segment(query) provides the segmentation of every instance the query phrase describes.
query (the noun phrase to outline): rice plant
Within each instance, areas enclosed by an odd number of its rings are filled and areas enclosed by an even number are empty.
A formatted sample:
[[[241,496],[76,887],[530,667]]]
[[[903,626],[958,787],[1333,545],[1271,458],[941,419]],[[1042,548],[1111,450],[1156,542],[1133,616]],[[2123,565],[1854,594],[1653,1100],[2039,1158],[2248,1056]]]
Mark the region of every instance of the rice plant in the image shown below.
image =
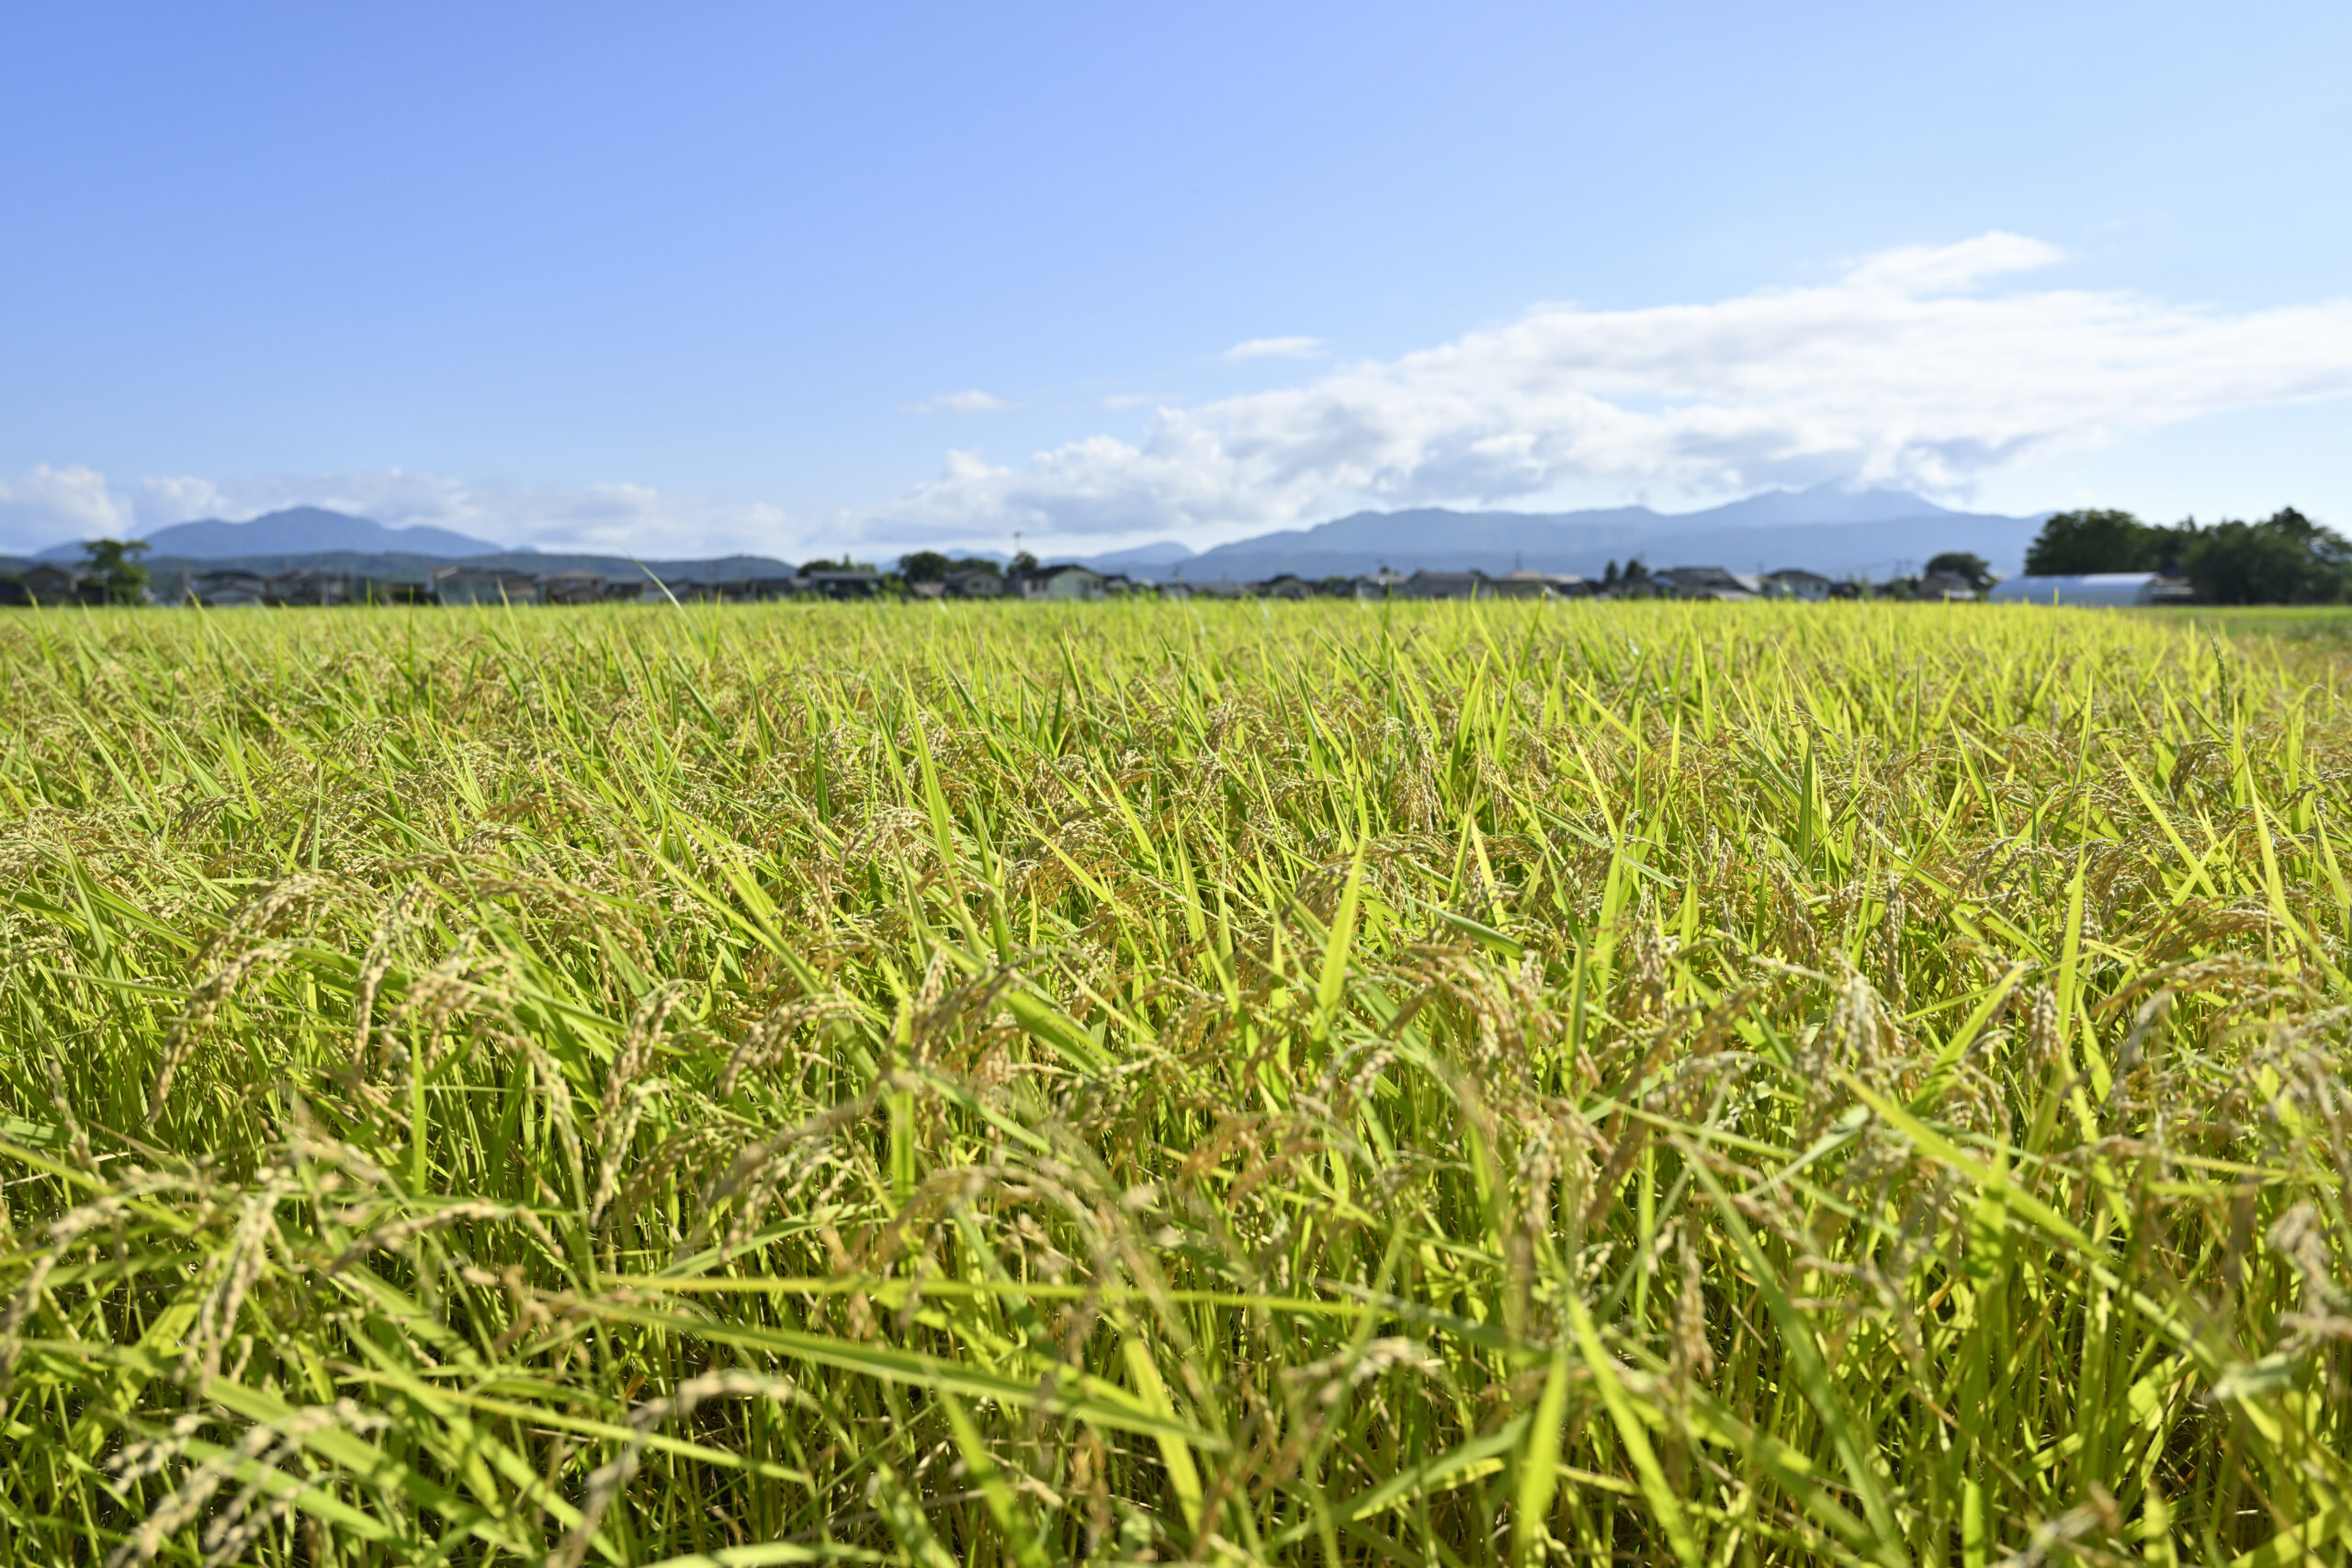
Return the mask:
[[[2346,1075],[2352,740],[2328,644],[2235,641],[2154,617],[1945,606],[1648,604],[21,614],[0,632],[0,1557],[10,1562],[721,1564],[1116,1561],[1338,1563],[2318,1563],[2352,1552],[2352,1112]]]

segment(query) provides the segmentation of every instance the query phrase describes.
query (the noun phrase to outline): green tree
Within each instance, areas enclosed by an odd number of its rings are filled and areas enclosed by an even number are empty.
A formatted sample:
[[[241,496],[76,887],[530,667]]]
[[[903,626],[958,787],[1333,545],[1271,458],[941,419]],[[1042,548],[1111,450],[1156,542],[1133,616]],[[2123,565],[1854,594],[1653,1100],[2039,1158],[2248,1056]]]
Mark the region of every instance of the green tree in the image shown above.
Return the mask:
[[[102,538],[84,544],[83,577],[99,590],[105,603],[112,604],[136,604],[141,603],[150,579],[147,568],[132,558],[146,552],[149,547],[142,541],[119,541]]]
[[[2026,554],[2026,571],[2031,575],[2067,575],[2156,570],[2157,532],[2127,511],[2098,509],[2059,513],[2049,517]]]
[[[944,553],[931,550],[922,550],[900,556],[898,559],[899,574],[910,582],[944,581],[953,564]]]
[[[2199,533],[2186,552],[2184,564],[2199,597],[2213,604],[2330,603],[2343,599],[2352,583],[2352,543],[2333,530],[2313,523],[2291,507],[2258,523],[2225,521]]]
[[[1928,575],[1948,575],[1966,581],[1972,588],[1981,592],[1992,585],[1993,576],[1988,564],[1982,557],[1969,552],[1948,551],[1934,556],[1928,561],[1926,570]]]

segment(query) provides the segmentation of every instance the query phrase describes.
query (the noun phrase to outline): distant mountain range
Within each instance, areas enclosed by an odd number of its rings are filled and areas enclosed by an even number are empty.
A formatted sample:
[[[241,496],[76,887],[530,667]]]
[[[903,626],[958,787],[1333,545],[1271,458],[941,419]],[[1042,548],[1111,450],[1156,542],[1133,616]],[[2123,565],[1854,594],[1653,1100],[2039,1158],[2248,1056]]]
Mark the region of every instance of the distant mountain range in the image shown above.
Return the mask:
[[[1085,558],[1078,562],[1096,571],[1138,573],[1154,576],[1164,575],[1164,569],[1180,565],[1195,558],[1195,551],[1179,541],[1166,540]]]
[[[1274,532],[1195,552],[1178,541],[1161,541],[1090,557],[1051,557],[1143,578],[1243,582],[1290,573],[1310,579],[1390,570],[1530,570],[1598,576],[1608,562],[1639,558],[1652,568],[1705,564],[1743,570],[1801,567],[1835,578],[1860,572],[1882,580],[1950,549],[1977,553],[2000,573],[2014,574],[2047,513],[2020,516],[1956,512],[1905,492],[1882,490],[1846,491],[1825,486],[1801,491],[1772,491],[1696,513],[1671,514],[1636,506],[1545,514],[1423,509],[1389,513],[1363,512],[1306,528]],[[275,571],[300,563],[356,570],[416,572],[450,558],[540,572],[583,569],[633,576],[638,567],[623,558],[515,551],[440,528],[396,527],[322,508],[300,506],[242,523],[209,520],[171,525],[149,535],[150,559],[230,563]],[[643,563],[666,576],[723,578],[789,574],[786,563],[765,557],[729,557],[716,560]],[[42,550],[37,559],[71,563],[82,558],[80,544]]]
[[[1599,575],[1608,563],[1638,558],[1652,568],[1705,564],[1743,570],[1800,567],[1834,577],[1860,572],[1883,578],[1949,549],[1983,555],[1997,572],[2015,573],[2047,513],[2024,516],[1961,513],[1901,491],[1820,489],[1770,492],[1696,513],[1667,515],[1642,505],[1549,514],[1420,509],[1393,513],[1363,512],[1306,529],[1271,533],[1179,558],[1148,573],[1194,581],[1261,581],[1285,572],[1307,579],[1390,570],[1525,570]]]
[[[152,556],[206,560],[344,551],[403,554],[444,558],[467,558],[501,552],[502,545],[428,526],[389,527],[370,519],[306,505],[272,513],[244,523],[204,519],[167,526],[144,536]],[[82,545],[76,541],[43,550],[37,558],[71,564],[82,558]]]
[[[643,580],[649,572],[667,582],[711,582],[792,577],[796,569],[789,563],[764,556],[740,555],[690,559],[634,560],[628,558],[589,554],[501,551],[461,558],[467,567],[520,571],[537,576],[584,570],[612,580]],[[295,569],[325,570],[394,581],[424,581],[435,568],[453,564],[448,558],[411,553],[335,550],[217,558],[147,557],[152,577],[169,583],[202,570],[234,569],[252,571],[266,577]]]

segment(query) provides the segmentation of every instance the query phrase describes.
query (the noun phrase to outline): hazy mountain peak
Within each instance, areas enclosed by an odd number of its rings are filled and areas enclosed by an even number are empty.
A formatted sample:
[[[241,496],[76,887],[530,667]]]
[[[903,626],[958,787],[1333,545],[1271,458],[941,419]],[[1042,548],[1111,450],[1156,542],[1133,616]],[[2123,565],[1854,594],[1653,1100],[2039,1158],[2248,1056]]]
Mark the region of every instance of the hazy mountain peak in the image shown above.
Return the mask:
[[[1092,570],[1102,571],[1132,571],[1168,568],[1193,558],[1196,552],[1178,540],[1162,540],[1087,557],[1055,557],[1056,560],[1071,559]]]
[[[1826,483],[1800,491],[1770,491],[1694,513],[1673,514],[1664,520],[1680,523],[1705,523],[1719,526],[1877,523],[1957,513],[1939,504],[1906,491],[1883,489],[1847,490]]]
[[[152,531],[144,536],[153,556],[198,559],[353,551],[454,558],[495,553],[503,547],[494,543],[432,526],[389,527],[370,519],[309,505],[278,511],[242,523],[213,519],[177,524]],[[81,543],[56,546],[40,553],[40,559],[72,561],[82,558]]]
[[[1180,575],[1194,581],[1250,581],[1287,572],[1308,578],[1355,574],[1384,566],[1396,570],[1536,570],[1598,575],[1609,561],[1640,558],[1653,567],[1707,564],[1742,570],[1803,567],[1834,576],[1859,571],[1883,578],[1942,549],[1968,550],[1984,556],[1998,570],[2013,570],[2042,518],[1957,513],[1908,492],[1883,490],[1853,491],[1825,486],[1800,491],[1774,491],[1693,513],[1668,514],[1639,505],[1550,514],[1426,508],[1392,513],[1362,512],[1311,527],[1272,533],[1216,547],[1182,564]]]

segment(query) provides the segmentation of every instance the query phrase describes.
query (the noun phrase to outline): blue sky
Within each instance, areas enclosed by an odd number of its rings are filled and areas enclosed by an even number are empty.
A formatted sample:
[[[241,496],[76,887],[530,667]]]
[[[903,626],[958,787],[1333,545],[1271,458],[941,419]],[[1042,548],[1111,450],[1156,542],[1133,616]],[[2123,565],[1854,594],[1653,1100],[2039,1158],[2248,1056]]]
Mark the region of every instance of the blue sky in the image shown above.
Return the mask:
[[[9,6],[0,21],[0,549],[311,501],[524,543],[876,553],[916,541],[1106,547],[1171,536],[1200,544],[1374,504],[1696,505],[1777,484],[1893,482],[1987,509],[2115,503],[2163,517],[2304,510],[2352,526],[2351,6]]]

